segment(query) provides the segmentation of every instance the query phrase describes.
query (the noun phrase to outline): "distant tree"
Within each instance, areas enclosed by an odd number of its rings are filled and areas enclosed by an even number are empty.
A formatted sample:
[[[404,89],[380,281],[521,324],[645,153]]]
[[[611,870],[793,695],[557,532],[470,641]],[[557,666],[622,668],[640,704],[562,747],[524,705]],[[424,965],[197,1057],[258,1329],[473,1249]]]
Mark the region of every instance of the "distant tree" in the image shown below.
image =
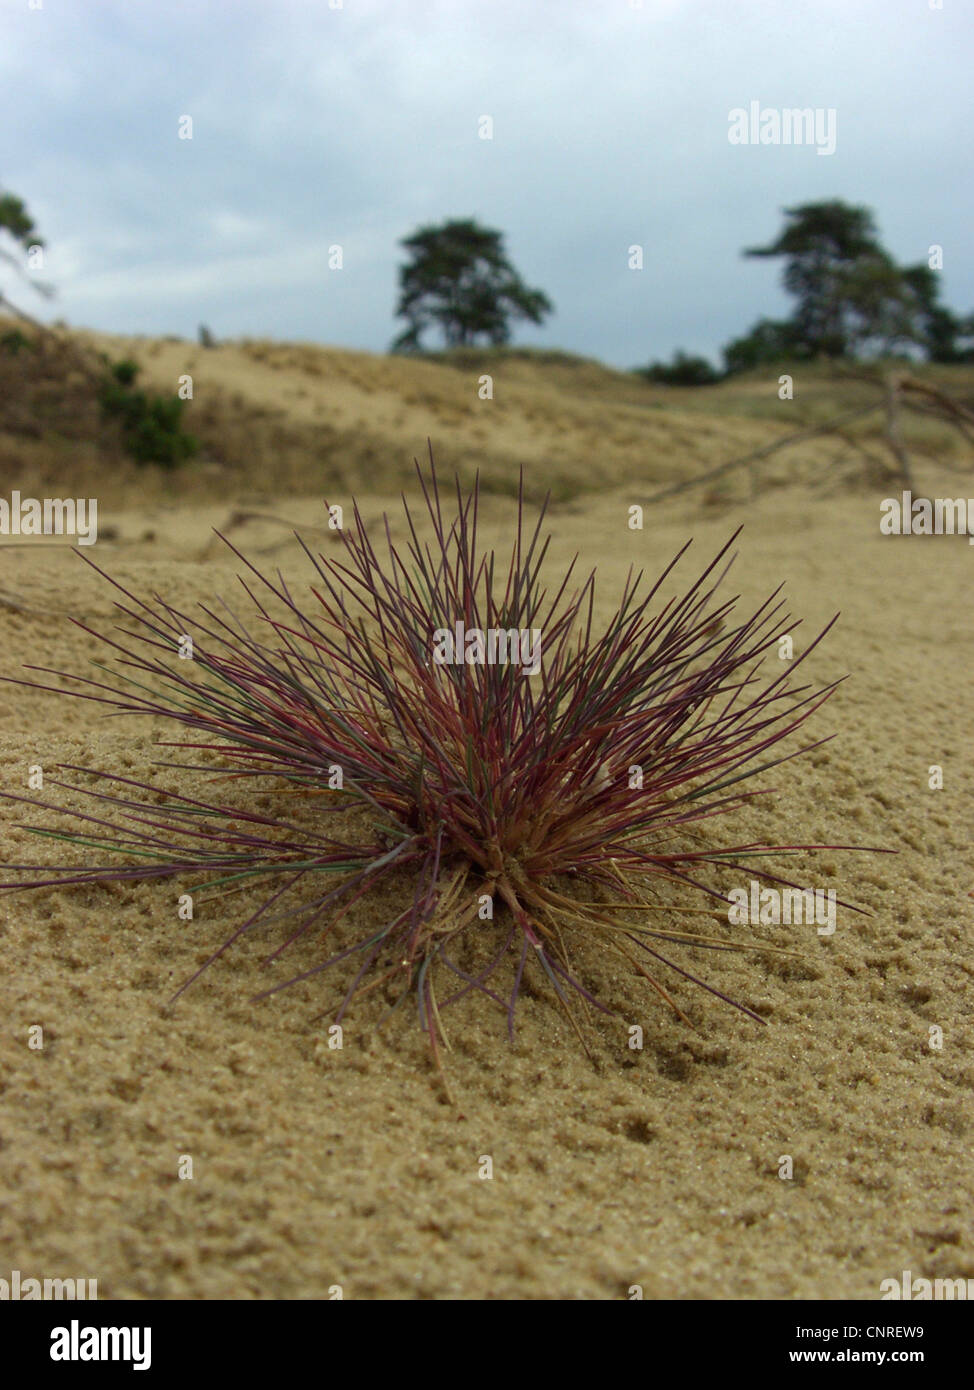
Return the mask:
[[[474,220],[466,219],[425,226],[401,242],[411,258],[399,271],[400,294],[396,316],[407,320],[407,327],[394,342],[393,350],[419,350],[423,332],[431,326],[440,329],[447,347],[469,345],[484,337],[494,346],[509,342],[511,320],[520,318],[537,324],[554,309],[544,292],[526,286],[505,255],[501,233],[478,225]]]
[[[931,361],[963,361],[964,354],[957,340],[964,336],[964,324],[939,302],[940,276],[925,263],[899,268],[888,254],[867,257],[850,267],[845,276],[846,324],[850,354],[857,356],[877,354],[887,356],[913,349],[923,352]]]
[[[914,311],[919,321],[924,347],[930,360],[936,362],[974,362],[974,314],[960,319],[939,302],[940,277],[929,265],[921,263],[904,269],[901,273],[907,292],[913,296]]]
[[[951,340],[951,355],[931,358],[936,361],[960,361],[966,363],[974,362],[974,312],[962,319],[953,319],[952,314],[947,316],[952,319]],[[958,338],[963,339],[963,345],[957,343]]]
[[[847,319],[849,304],[849,270],[860,262],[884,257],[870,210],[833,200],[785,209],[786,226],[769,246],[748,249],[743,253],[749,257],[785,257],[784,286],[798,301],[792,320],[799,340],[811,353],[841,358],[850,348],[850,334]]]
[[[0,191],[0,259],[15,269],[19,275],[28,279],[37,292],[48,296],[53,292],[48,285],[27,274],[26,256],[34,248],[43,248],[45,243],[38,234],[34,223],[21,199],[12,194]],[[12,241],[13,249],[9,245]]]
[[[846,270],[842,278],[842,288],[844,299],[844,322],[848,354],[859,356],[872,351],[886,357],[909,346],[922,344],[923,331],[918,297],[890,255],[880,252],[860,259]]]
[[[689,355],[678,349],[674,354],[671,363],[655,362],[645,367],[635,369],[636,373],[655,383],[680,386],[702,386],[711,385],[721,380],[721,375],[705,357]]]
[[[784,257],[783,284],[798,300],[791,319],[783,321],[760,320],[748,333],[723,349],[727,372],[743,370],[788,356],[798,359],[819,356],[839,358],[921,351],[934,361],[964,361],[969,350],[957,340],[968,337],[964,324],[939,303],[940,279],[925,263],[901,268],[880,244],[872,213],[866,208],[832,200],[785,209],[786,224],[775,241],[768,246],[746,249],[747,257]]]

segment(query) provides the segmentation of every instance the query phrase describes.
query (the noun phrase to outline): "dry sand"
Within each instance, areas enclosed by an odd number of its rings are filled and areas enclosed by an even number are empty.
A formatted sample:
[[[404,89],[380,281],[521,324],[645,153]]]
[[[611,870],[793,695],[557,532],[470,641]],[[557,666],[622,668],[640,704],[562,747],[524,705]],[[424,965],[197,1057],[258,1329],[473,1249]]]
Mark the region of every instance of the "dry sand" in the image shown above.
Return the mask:
[[[807,927],[764,929],[801,957],[682,952],[676,958],[763,1015],[765,1028],[690,986],[674,986],[697,1031],[678,1021],[647,985],[591,944],[578,955],[579,972],[621,1011],[619,1019],[592,1018],[589,1061],[546,988],[522,999],[515,1046],[488,1001],[465,999],[447,1015],[454,1105],[445,1098],[414,1015],[403,1009],[381,1033],[353,1012],[341,1052],[327,1047],[327,1020],[310,1021],[342,993],[325,975],[254,1005],[250,996],[283,974],[260,964],[275,935],[234,948],[169,1009],[170,993],[243,917],[244,900],[180,923],[170,884],[50,891],[0,896],[0,1274],[97,1278],[102,1298],[323,1298],[338,1284],[347,1298],[624,1298],[634,1284],[649,1298],[877,1298],[886,1277],[974,1277],[972,1229],[970,951],[972,868],[972,548],[962,538],[881,538],[877,490],[830,487],[817,453],[707,504],[694,492],[652,508],[642,533],[626,528],[627,508],[684,468],[679,451],[641,453],[637,420],[634,444],[612,461],[599,488],[556,503],[551,514],[553,569],[576,551],[599,570],[603,617],[631,562],[656,572],[692,534],[691,574],[743,523],[732,590],[754,602],[786,579],[798,648],[839,609],[842,619],[810,661],[817,683],[851,673],[811,726],[834,741],[774,773],[775,796],[740,813],[734,838],[884,846],[896,856],[824,851],[809,859],[808,879],[870,909],[870,917],[841,910],[831,939]],[[334,479],[283,493],[249,479],[249,502],[227,483],[222,500],[188,500],[148,476],[107,494],[94,558],[125,584],[184,605],[235,590],[238,565],[212,542],[210,526],[232,522],[234,543],[299,582],[305,571],[280,517],[311,529]],[[113,595],[67,548],[21,547],[0,552],[2,675],[27,662],[84,672],[96,645],[63,618],[67,610],[106,631]],[[159,757],[153,720],[106,720],[96,706],[7,684],[0,688],[0,788],[24,792],[29,764],[76,763],[142,777]],[[31,814],[4,810],[5,863],[57,852],[14,826]],[[969,471],[924,468],[920,492],[950,497],[974,492]],[[691,472],[706,458],[715,420],[663,411],[698,443]],[[495,494],[485,500],[486,536],[505,546],[512,502]],[[530,465],[532,485],[569,467],[551,439]],[[370,518],[396,503],[364,474],[355,484]],[[387,430],[400,429],[396,466],[424,446],[390,408]],[[288,974],[321,958],[311,942],[296,946]],[[433,421],[445,469],[461,446]],[[627,1047],[629,1024],[645,1030],[642,1051]],[[44,1027],[43,1050],[28,1047],[32,1024]],[[927,785],[932,764],[943,766],[943,790]],[[193,1157],[192,1180],[178,1178],[181,1155]],[[722,454],[739,450],[739,419]],[[778,1177],[783,1155],[793,1160],[792,1179]]]

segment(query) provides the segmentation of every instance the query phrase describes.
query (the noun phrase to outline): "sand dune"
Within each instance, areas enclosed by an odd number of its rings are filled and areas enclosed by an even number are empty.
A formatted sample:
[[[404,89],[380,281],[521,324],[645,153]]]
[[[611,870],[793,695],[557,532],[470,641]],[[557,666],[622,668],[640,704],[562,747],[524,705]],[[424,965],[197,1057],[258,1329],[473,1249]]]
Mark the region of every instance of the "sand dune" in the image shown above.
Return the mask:
[[[273,935],[239,944],[169,1009],[170,992],[235,928],[246,902],[230,900],[188,924],[176,918],[174,890],[164,884],[0,895],[0,1229],[6,1264],[27,1273],[97,1278],[101,1297],[324,1297],[338,1284],[346,1297],[624,1298],[638,1284],[646,1297],[875,1298],[885,1277],[971,1277],[971,962],[974,666],[970,630],[974,550],[963,537],[882,537],[880,486],[846,442],[822,437],[649,507],[642,532],[627,528],[628,509],[668,485],[773,441],[852,396],[813,372],[790,417],[770,384],[751,381],[702,393],[664,391],[588,362],[515,356],[441,364],[302,346],[234,343],[209,352],[184,343],[75,335],[70,350],[133,354],[160,389],[194,375],[189,425],[204,441],[200,459],[176,476],[134,467],[82,414],[24,431],[12,378],[0,410],[1,494],[99,496],[100,541],[87,554],[133,592],[156,591],[178,606],[237,593],[239,566],[212,528],[299,588],[308,573],[290,530],[330,547],[322,501],[359,501],[368,520],[392,510],[430,436],[442,471],[483,476],[485,537],[505,549],[521,467],[532,499],[551,489],[552,573],[576,553],[599,573],[598,616],[605,618],[631,564],[654,575],[692,535],[691,574],[743,523],[732,591],[758,601],[785,579],[801,645],[839,610],[841,620],[812,659],[817,684],[850,673],[811,729],[834,740],[773,774],[776,795],[741,812],[738,838],[886,847],[897,855],[823,851],[812,858],[814,881],[869,909],[868,917],[841,912],[833,938],[803,927],[775,929],[800,957],[688,953],[680,959],[761,1013],[765,1028],[678,981],[673,990],[697,1030],[678,1022],[648,986],[590,944],[578,964],[621,1014],[589,1020],[590,1061],[542,984],[523,1001],[515,1045],[488,1001],[470,998],[451,1010],[449,1070],[458,1105],[446,1101],[414,1014],[403,1010],[379,1033],[369,1011],[350,1017],[343,1051],[329,1050],[322,1012],[342,993],[325,975],[254,1005]],[[66,614],[108,631],[114,594],[69,546],[0,543],[0,675],[21,676],[24,662],[85,673],[101,653]],[[0,686],[0,788],[24,793],[30,764],[72,763],[164,780],[158,721],[105,719],[100,707],[7,684]],[[974,496],[970,452],[931,424],[909,435],[923,496]],[[17,827],[34,813],[3,810],[4,862],[63,854]],[[305,942],[290,965],[305,968],[320,956]],[[627,1047],[631,1023],[644,1028],[642,1051]],[[482,374],[493,376],[493,401],[477,398]],[[193,1180],[178,1179],[180,1155],[193,1157]],[[943,789],[929,789],[930,766],[943,766]],[[44,1049],[27,1046],[39,1023]]]

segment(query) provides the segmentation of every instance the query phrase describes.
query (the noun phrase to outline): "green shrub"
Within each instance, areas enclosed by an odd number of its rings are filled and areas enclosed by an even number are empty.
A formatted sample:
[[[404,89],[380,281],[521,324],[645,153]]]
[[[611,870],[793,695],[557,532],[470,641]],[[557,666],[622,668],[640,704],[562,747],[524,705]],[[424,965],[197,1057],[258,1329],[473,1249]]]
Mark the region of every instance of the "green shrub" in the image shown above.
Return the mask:
[[[646,367],[634,369],[637,374],[655,383],[678,386],[705,386],[715,384],[721,380],[721,375],[706,358],[688,355],[677,350],[671,363],[655,362]]]
[[[138,464],[156,463],[167,469],[175,468],[198,452],[198,441],[181,429],[185,401],[178,397],[150,394],[135,387],[139,368],[133,360],[123,360],[109,364],[109,374],[99,390],[99,400],[104,416],[120,422],[127,451]]]
[[[0,336],[0,348],[11,355],[17,355],[22,349],[31,347],[31,340],[19,329],[11,329]]]

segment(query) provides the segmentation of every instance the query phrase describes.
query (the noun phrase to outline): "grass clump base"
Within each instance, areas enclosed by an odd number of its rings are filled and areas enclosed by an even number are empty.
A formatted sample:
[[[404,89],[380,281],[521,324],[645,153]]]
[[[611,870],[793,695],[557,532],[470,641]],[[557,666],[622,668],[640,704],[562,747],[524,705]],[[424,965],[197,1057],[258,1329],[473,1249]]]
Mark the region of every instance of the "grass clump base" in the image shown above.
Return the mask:
[[[579,1031],[575,1003],[606,1009],[572,968],[572,939],[596,938],[685,1018],[663,981],[673,973],[762,1020],[675,961],[673,948],[748,949],[749,943],[669,927],[672,913],[711,915],[726,902],[714,878],[736,869],[770,883],[789,883],[757,865],[769,855],[821,847],[714,841],[716,827],[760,792],[751,779],[816,744],[780,750],[836,688],[795,684],[794,674],[824,633],[780,674],[762,675],[762,661],[795,626],[777,591],[744,619],[721,593],[734,537],[678,597],[663,598],[685,546],[650,587],[631,572],[607,624],[594,622],[595,572],[576,582],[575,562],[546,585],[545,507],[529,525],[521,491],[509,555],[480,547],[477,488],[442,488],[431,457],[428,471],[418,467],[422,520],[404,503],[404,539],[396,543],[388,520],[377,540],[355,506],[337,558],[302,548],[313,570],[309,592],[296,598],[280,575],[266,575],[239,553],[250,616],[245,620],[221,602],[201,603],[192,618],[157,597],[139,598],[116,583],[119,624],[111,635],[93,632],[114,659],[70,693],[120,713],[150,714],[171,724],[182,768],[244,783],[256,795],[225,802],[81,767],[87,782],[53,781],[88,798],[88,810],[47,807],[73,819],[74,829],[41,827],[37,832],[84,846],[88,863],[13,866],[8,888],[168,879],[219,894],[262,883],[262,902],[197,971],[193,980],[245,933],[274,922],[287,922],[286,939],[266,958],[270,962],[313,929],[329,934],[381,884],[403,894],[400,909],[266,994],[333,967],[344,971],[336,1021],[363,995],[380,989],[392,1009],[412,997],[438,1060],[446,1008],[477,990],[504,1010],[510,1037],[526,972],[537,972]],[[539,633],[542,656],[534,676],[512,661],[434,661],[441,633],[465,630]],[[490,932],[487,964],[466,965],[464,941]],[[257,808],[256,784],[279,797],[274,815]]]

